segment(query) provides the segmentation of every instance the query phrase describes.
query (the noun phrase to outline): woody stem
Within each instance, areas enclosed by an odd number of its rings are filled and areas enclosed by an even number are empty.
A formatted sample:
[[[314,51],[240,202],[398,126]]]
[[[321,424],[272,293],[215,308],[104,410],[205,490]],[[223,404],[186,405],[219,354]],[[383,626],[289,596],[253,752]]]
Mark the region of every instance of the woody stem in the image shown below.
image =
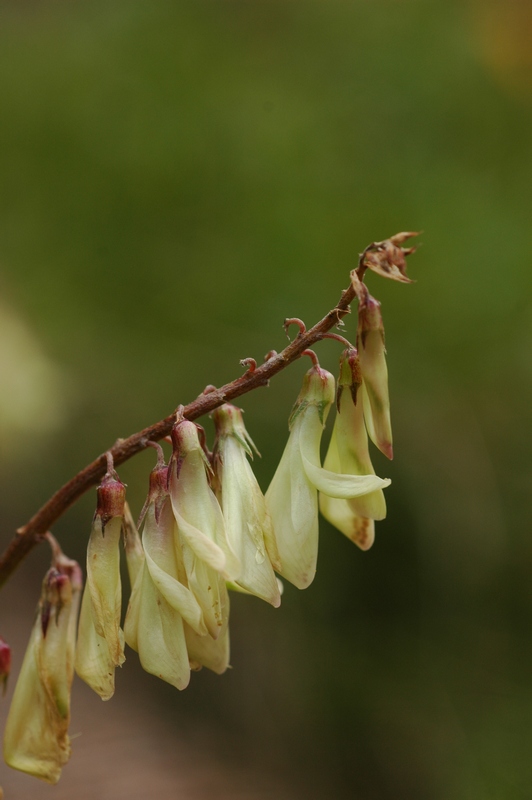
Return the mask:
[[[0,586],[4,584],[19,564],[67,509],[89,489],[98,484],[108,468],[108,459],[112,459],[115,467],[125,462],[146,448],[150,443],[163,439],[170,434],[175,420],[175,411],[167,417],[125,439],[119,440],[107,453],[101,455],[79,472],[53,495],[16,534],[0,558]],[[279,353],[272,356],[261,365],[247,371],[244,375],[221,387],[202,394],[182,409],[183,416],[189,420],[195,420],[212,411],[225,402],[233,400],[261,386],[267,386],[270,379],[300,357],[304,351],[316,343],[348,313],[350,305],[356,296],[351,284],[342,294],[337,305],[309,330],[303,331]],[[365,270],[362,255],[356,272],[362,281]]]

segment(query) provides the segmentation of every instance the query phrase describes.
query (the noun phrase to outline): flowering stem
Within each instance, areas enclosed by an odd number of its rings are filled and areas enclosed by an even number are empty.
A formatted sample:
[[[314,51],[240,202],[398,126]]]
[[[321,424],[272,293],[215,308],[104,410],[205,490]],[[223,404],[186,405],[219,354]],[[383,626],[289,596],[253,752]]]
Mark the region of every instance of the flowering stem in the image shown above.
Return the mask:
[[[0,586],[4,584],[18,565],[37,544],[42,541],[46,532],[73,503],[91,487],[97,485],[108,469],[109,462],[117,466],[125,462],[146,448],[150,443],[163,439],[170,434],[175,420],[175,412],[167,417],[125,439],[121,439],[106,453],[101,455],[78,473],[57,491],[16,534],[0,558]],[[181,408],[183,416],[189,420],[196,420],[224,403],[235,399],[259,387],[268,385],[270,379],[300,357],[304,351],[324,338],[324,334],[337,325],[350,310],[350,304],[356,298],[352,283],[342,294],[337,305],[309,330],[305,330],[299,320],[289,318],[288,324],[297,323],[300,328],[299,334],[279,353],[271,351],[262,365],[255,367],[251,359],[245,359],[243,365],[250,367],[242,376],[219,388],[211,387],[207,393],[203,392],[192,402]],[[356,272],[361,281],[366,270],[363,260],[371,245],[362,252]]]

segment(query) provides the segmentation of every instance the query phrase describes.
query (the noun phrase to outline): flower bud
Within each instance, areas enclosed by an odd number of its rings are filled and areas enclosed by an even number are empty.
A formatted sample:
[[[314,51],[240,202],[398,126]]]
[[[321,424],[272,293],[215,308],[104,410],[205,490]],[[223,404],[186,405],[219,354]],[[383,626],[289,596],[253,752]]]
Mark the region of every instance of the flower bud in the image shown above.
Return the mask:
[[[347,499],[368,493],[389,484],[374,475],[343,475],[324,469],[320,466],[320,443],[326,418],[333,401],[335,381],[332,375],[319,367],[313,366],[306,375],[302,390],[290,417],[290,435],[283,455],[266,495],[267,504],[273,524],[282,566],[280,574],[299,588],[304,588],[312,582],[316,569],[318,545],[318,490],[332,497]]]
[[[0,639],[0,681],[3,685],[3,693],[5,694],[8,679],[11,667],[11,648],[1,636]]]
[[[33,775],[53,784],[59,780],[62,766],[68,761],[71,751],[68,730],[70,719],[70,690],[73,676],[76,622],[82,583],[81,570],[76,562],[56,554],[54,565],[45,576],[36,618],[15,690],[7,721],[4,738],[4,757],[9,766]]]
[[[252,456],[253,444],[245,428],[240,409],[230,404],[225,404],[213,412],[216,434],[214,468],[220,490],[220,500],[230,546],[237,556],[242,566],[240,575],[236,583],[251,593],[269,602],[276,607],[280,605],[280,595],[272,564],[280,569],[280,562],[272,525],[266,506],[265,500],[247,458]]]
[[[393,459],[392,437],[388,388],[388,375],[385,355],[384,330],[379,302],[369,295],[366,290],[366,295],[360,298],[359,307],[357,341],[357,347],[363,381],[362,392],[362,399],[367,430],[370,437],[376,446],[389,458]]]

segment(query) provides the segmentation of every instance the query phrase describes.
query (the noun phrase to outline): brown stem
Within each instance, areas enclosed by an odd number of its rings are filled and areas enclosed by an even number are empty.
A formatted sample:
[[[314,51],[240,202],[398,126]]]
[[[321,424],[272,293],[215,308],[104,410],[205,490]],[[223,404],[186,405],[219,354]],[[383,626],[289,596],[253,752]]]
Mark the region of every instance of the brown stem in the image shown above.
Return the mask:
[[[283,351],[270,357],[261,365],[247,371],[244,375],[223,386],[201,394],[192,402],[182,409],[183,417],[194,420],[212,411],[223,403],[233,400],[259,387],[268,385],[269,379],[300,357],[304,351],[317,342],[349,312],[349,307],[356,295],[351,284],[342,294],[337,306],[309,330],[300,333]],[[6,581],[18,565],[41,539],[43,535],[74,502],[91,487],[97,484],[106,472],[108,465],[108,454],[102,454],[57,491],[16,534],[0,558],[0,586]],[[118,442],[108,451],[113,460],[115,467],[125,462],[148,446],[149,442],[163,439],[170,434],[176,417],[175,412],[164,419]],[[360,259],[357,272],[361,280],[366,270],[362,263],[365,250]]]

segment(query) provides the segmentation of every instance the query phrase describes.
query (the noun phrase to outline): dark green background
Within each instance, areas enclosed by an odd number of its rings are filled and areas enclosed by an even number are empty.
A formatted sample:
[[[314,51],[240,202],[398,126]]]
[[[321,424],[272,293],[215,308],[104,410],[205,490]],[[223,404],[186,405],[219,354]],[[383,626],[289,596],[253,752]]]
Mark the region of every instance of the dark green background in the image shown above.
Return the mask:
[[[263,773],[283,775],[290,797],[351,798],[358,800],[513,800],[529,798],[532,779],[532,549],[530,501],[532,418],[531,227],[531,18],[525,2],[363,1],[344,2],[147,2],[5,3],[0,4],[0,287],[3,305],[26,322],[44,354],[61,373],[62,421],[53,434],[17,432],[18,446],[2,445],[2,537],[4,541],[64,480],[116,440],[156,420],[197,395],[207,383],[220,384],[240,374],[239,359],[283,347],[282,319],[295,314],[311,324],[335,303],[361,248],[399,230],[423,230],[422,246],[408,265],[416,283],[408,287],[369,276],[370,289],[382,302],[389,358],[396,459],[392,464],[375,455],[377,473],[391,478],[388,520],[378,525],[375,548],[363,554],[322,520],[319,570],[313,586],[302,594],[288,585],[280,611],[239,596],[233,603],[233,670],[222,678],[200,673],[183,694],[140,674],[133,692],[154,694],[179,736],[205,727],[220,757]],[[249,430],[263,454],[257,473],[265,489],[287,438],[287,417],[307,364],[301,363],[242,401]],[[94,501],[92,493],[58,523],[55,533],[70,554],[82,559]],[[153,454],[144,454],[122,469],[135,513],[141,507]],[[16,575],[34,601],[46,557],[43,549]],[[340,346],[328,341],[318,349],[323,365],[335,371]],[[354,320],[347,320],[347,335],[355,336]],[[133,653],[123,669],[135,671]]]

